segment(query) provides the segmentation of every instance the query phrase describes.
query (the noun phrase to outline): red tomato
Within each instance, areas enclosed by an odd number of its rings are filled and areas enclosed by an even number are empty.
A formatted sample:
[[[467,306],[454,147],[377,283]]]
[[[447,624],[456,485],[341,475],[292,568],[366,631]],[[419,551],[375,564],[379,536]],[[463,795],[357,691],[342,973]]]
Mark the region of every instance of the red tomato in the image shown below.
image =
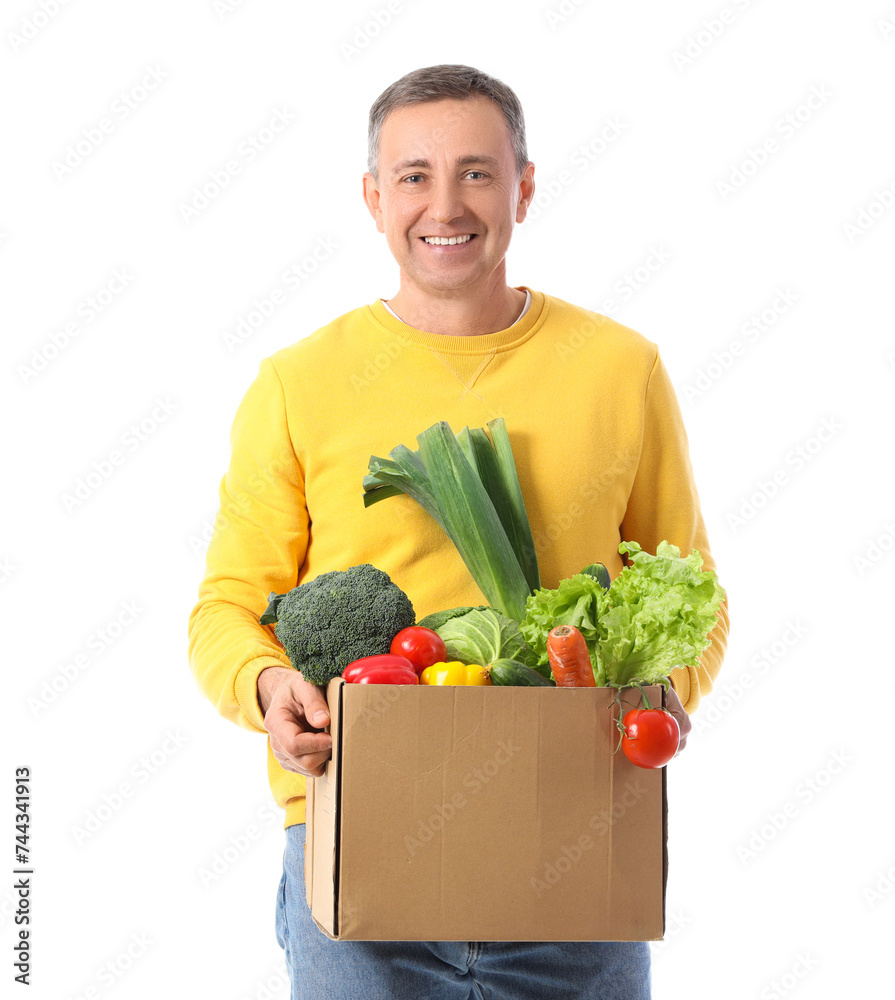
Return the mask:
[[[387,654],[378,654],[365,657],[352,662],[344,668],[341,676],[347,682],[357,682],[363,674],[373,668],[395,668],[407,671],[414,671],[414,667],[406,657]]]
[[[445,644],[435,631],[421,626],[413,626],[404,629],[397,634],[392,641],[390,648],[390,653],[406,657],[412,664],[417,674],[421,674],[422,670],[436,663],[445,661],[447,653]]]
[[[678,749],[680,740],[680,730],[678,722],[670,712],[660,708],[654,709],[638,709],[630,711],[624,716],[625,733],[622,738],[622,749],[630,761],[636,765],[645,768],[659,768],[667,764],[675,755]]]

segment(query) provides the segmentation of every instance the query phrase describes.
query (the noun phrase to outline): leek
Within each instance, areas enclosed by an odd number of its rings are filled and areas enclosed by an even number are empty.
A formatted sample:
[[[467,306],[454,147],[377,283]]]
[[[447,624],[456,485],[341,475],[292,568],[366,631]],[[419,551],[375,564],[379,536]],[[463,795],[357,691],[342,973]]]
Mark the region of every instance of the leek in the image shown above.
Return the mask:
[[[438,422],[417,436],[419,452],[400,445],[391,451],[389,460],[371,456],[368,475],[363,479],[364,507],[402,493],[419,503],[449,536],[490,606],[520,623],[525,619],[525,601],[540,585],[536,553],[504,419],[499,417],[487,424],[491,437],[482,429],[465,428],[455,435],[445,421]]]

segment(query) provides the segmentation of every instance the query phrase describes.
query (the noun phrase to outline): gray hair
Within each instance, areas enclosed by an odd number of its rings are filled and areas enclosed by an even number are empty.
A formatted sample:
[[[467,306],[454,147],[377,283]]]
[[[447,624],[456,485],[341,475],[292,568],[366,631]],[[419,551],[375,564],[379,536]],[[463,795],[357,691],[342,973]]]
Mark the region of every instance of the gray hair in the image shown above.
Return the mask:
[[[377,98],[370,110],[368,137],[368,169],[378,183],[378,167],[382,127],[389,113],[401,107],[446,99],[468,99],[481,95],[495,102],[501,111],[508,126],[518,173],[520,178],[528,162],[523,112],[518,97],[506,84],[472,67],[456,64],[443,64],[412,71],[393,83]]]

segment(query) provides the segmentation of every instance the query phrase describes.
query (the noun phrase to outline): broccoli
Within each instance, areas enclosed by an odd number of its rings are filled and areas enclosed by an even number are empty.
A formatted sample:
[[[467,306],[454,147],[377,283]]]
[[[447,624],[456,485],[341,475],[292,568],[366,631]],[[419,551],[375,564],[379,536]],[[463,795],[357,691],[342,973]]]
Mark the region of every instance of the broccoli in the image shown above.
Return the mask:
[[[327,572],[283,595],[270,594],[268,608],[260,618],[260,624],[275,624],[274,631],[285,650],[293,667],[309,682],[321,685],[340,675],[347,665],[364,656],[387,653],[393,638],[399,631],[414,624],[415,612],[408,597],[385,572],[369,564],[361,564],[342,571]]]

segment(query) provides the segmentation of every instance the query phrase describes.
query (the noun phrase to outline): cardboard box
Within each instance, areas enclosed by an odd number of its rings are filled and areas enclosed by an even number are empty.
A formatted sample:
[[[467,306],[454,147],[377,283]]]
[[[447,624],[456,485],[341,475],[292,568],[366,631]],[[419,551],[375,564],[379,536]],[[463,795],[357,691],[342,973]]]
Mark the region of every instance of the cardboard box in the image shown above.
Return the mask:
[[[614,749],[618,741],[612,690],[508,687],[433,687],[346,684],[339,678],[328,685],[333,754],[323,777],[309,780],[305,869],[308,901],[315,921],[331,938],[351,940],[468,940],[472,941],[655,940],[663,937],[666,872],[666,769],[639,769]],[[663,688],[647,688],[652,705],[663,704]],[[625,691],[625,705],[639,707],[639,695]]]

